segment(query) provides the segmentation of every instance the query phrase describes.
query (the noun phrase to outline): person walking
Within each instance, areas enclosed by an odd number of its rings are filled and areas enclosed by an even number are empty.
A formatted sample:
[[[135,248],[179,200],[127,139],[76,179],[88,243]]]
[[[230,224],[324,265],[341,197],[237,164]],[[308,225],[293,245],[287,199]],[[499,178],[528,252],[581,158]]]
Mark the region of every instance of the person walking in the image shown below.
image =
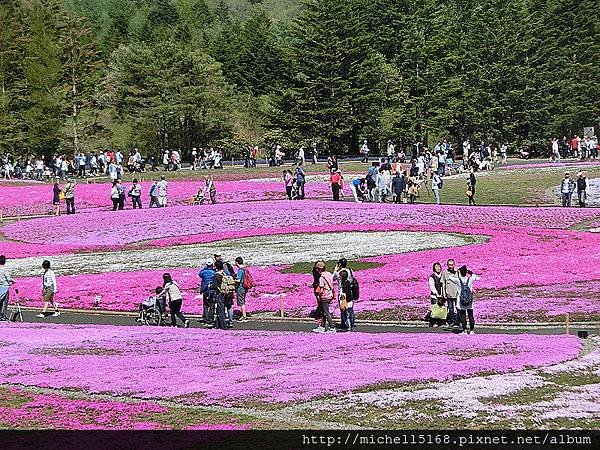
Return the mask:
[[[163,290],[159,297],[168,298],[169,309],[171,318],[171,326],[176,327],[178,317],[183,323],[185,328],[189,327],[190,322],[181,312],[183,298],[179,287],[175,281],[174,281],[169,273],[163,273]]]
[[[216,205],[216,193],[217,193],[215,185],[213,180],[212,175],[207,175],[205,178],[206,191],[209,193],[211,203]]]
[[[202,319],[205,324],[213,324],[215,317],[215,292],[213,288],[213,280],[216,270],[212,259],[207,259],[204,268],[199,271],[198,275],[201,281],[200,291],[203,297],[203,312]]]
[[[10,293],[10,287],[14,284],[14,280],[12,279],[9,271],[5,268],[6,260],[6,255],[0,255],[0,321],[8,321],[7,315]]]
[[[333,277],[334,281],[337,282],[338,292],[338,303],[340,308],[341,324],[342,328],[347,331],[354,331],[355,327],[355,316],[353,306],[355,300],[357,300],[356,296],[358,291],[353,288],[358,283],[352,271],[348,266],[348,262],[346,258],[340,258],[334,270]]]
[[[355,298],[349,271],[342,271],[340,274],[340,280],[341,284],[340,289],[341,291],[339,303],[341,312],[341,320],[343,329],[350,332],[355,330],[355,321],[354,304]]]
[[[446,304],[447,310],[447,322],[449,326],[455,327],[460,326],[457,308],[457,299],[459,295],[459,290],[455,283],[450,280],[450,277],[456,277],[457,273],[454,259],[449,259],[446,264],[447,268],[443,271],[441,280],[442,284],[442,294]]]
[[[114,181],[111,188],[111,192],[110,195],[113,207],[112,210],[115,211],[118,209],[119,205],[119,191],[117,185],[117,181]]]
[[[137,178],[133,178],[133,183],[129,191],[129,195],[132,199],[133,209],[138,209],[136,208],[142,209],[141,196],[141,186],[139,183]]]
[[[42,276],[42,293],[41,295],[44,302],[44,306],[42,312],[36,316],[39,318],[46,318],[48,306],[52,306],[54,309],[53,317],[61,316],[55,301],[55,297],[57,292],[57,283],[55,274],[51,267],[50,261],[44,259],[42,266],[44,272]]]
[[[299,148],[297,156],[297,161],[300,162],[304,163],[305,161],[305,151],[304,146],[301,145]]]
[[[60,215],[60,211],[61,193],[62,191],[58,183],[59,182],[55,182],[53,188],[53,211],[54,215],[58,216]]]
[[[118,200],[118,209],[120,210],[124,210],[125,198],[125,189],[122,184],[121,179],[117,179],[116,182],[116,187],[119,195]]]
[[[578,197],[578,202],[580,207],[586,207],[587,194],[589,187],[589,182],[584,171],[579,171],[576,182]]]
[[[440,203],[440,191],[443,185],[443,182],[441,177],[438,173],[434,173],[433,175],[432,182],[432,186],[431,188],[433,193],[435,197],[436,203],[438,206]]]
[[[303,166],[303,162],[299,162],[295,170],[296,186],[297,184],[298,194],[297,198],[302,200],[305,199],[305,192],[306,176],[302,166]]]
[[[380,171],[379,167],[380,163],[376,161],[372,163],[372,165],[367,172],[366,178],[367,186],[369,197],[369,201],[374,202],[379,202],[379,192],[377,188],[380,175]]]
[[[293,184],[294,178],[292,173],[289,169],[282,171],[282,176],[284,183],[286,191],[287,198],[292,201],[292,194]]]
[[[335,201],[339,201],[340,199],[340,191],[341,175],[341,171],[338,169],[331,168],[330,181],[331,185],[333,200]]]
[[[561,183],[560,187],[560,191],[562,200],[562,207],[570,207],[571,203],[572,194],[576,186],[575,183],[571,177],[569,172],[566,172],[564,178]]]
[[[74,197],[75,195],[74,191],[75,187],[75,182],[73,179],[69,178],[63,189],[66,205],[66,214],[75,214],[75,201]]]
[[[157,181],[153,179],[152,182],[149,192],[150,201],[149,208],[156,207],[160,207],[160,205],[158,199],[158,188]]]
[[[367,140],[365,139],[361,147],[361,149],[360,151],[363,157],[361,161],[361,163],[368,163],[369,148],[367,144]]]
[[[396,171],[394,176],[392,180],[392,190],[394,197],[394,204],[402,204],[402,195],[406,189],[406,180],[405,176],[398,171]]]
[[[461,334],[474,334],[474,327],[475,325],[473,311],[473,283],[481,278],[478,275],[474,274],[468,269],[466,265],[464,265],[459,268],[457,275],[449,277],[449,280],[457,286],[459,291],[458,302],[457,308],[458,308],[462,330]],[[467,333],[467,315],[469,322],[469,330]]]
[[[469,204],[471,206],[476,206],[475,200],[476,184],[477,182],[473,168],[470,169],[469,177],[467,181],[467,189],[466,194],[468,198]]]
[[[166,180],[164,175],[162,175],[160,180],[157,184],[158,196],[158,203],[160,207],[166,207],[168,202],[167,195],[168,182]]]
[[[230,286],[227,281],[227,278],[232,278],[224,273],[224,262],[220,259],[218,259],[214,262],[216,271],[213,277],[213,288],[216,307],[216,320],[215,329],[227,329],[226,318],[226,297],[233,292],[229,292]]]
[[[320,309],[322,312],[322,317],[321,326],[324,332],[334,332],[336,331],[330,311],[330,305],[334,298],[334,284],[333,275],[326,270],[324,261],[319,261],[314,265],[319,277],[318,285],[316,289],[316,293]]]
[[[235,260],[235,267],[237,268],[236,277],[236,300],[237,306],[241,308],[242,315],[239,322],[247,322],[246,295],[248,290],[247,287],[249,286],[247,282],[251,279],[251,275],[249,275],[248,269],[245,267],[244,262],[242,257],[237,257]]]
[[[507,143],[502,143],[500,147],[500,153],[501,159],[500,163],[502,164],[506,164],[507,162],[507,157],[508,147]]]

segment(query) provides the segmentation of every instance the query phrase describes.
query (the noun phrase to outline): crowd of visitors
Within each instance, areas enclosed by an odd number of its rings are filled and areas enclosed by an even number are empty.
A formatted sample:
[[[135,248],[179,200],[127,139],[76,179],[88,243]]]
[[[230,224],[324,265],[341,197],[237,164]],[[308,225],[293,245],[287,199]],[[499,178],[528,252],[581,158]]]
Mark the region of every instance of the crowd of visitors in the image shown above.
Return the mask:
[[[550,149],[551,147],[549,162],[560,162],[562,158],[576,158],[581,160],[592,159],[597,159],[600,151],[600,144],[597,137],[594,135],[581,137],[575,133],[570,140],[565,135],[561,140],[557,137],[553,138],[550,143]]]

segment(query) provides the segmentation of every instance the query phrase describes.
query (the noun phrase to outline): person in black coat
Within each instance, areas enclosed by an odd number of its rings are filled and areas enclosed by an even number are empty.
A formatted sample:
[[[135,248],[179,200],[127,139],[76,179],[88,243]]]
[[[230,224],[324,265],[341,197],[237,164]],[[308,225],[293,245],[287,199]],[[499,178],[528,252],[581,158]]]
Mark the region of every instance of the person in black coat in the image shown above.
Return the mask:
[[[406,180],[405,173],[401,175],[400,172],[397,171],[392,179],[392,191],[395,196],[395,204],[401,204],[402,193],[406,190]]]

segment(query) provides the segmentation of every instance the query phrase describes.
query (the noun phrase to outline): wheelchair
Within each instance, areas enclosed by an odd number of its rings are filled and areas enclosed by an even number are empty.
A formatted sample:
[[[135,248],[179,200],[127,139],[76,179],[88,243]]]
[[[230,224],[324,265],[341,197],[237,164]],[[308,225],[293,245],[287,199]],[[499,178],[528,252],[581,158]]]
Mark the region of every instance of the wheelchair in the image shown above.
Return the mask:
[[[169,315],[166,310],[164,302],[159,300],[152,306],[141,310],[138,319],[139,322],[144,325],[155,326],[170,325],[170,319]]]

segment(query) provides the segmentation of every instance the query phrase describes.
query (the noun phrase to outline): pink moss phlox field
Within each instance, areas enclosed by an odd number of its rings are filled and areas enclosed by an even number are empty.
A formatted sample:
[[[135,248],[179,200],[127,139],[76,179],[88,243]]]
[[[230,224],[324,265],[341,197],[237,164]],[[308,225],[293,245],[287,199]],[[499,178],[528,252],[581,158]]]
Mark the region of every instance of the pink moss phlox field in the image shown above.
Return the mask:
[[[138,421],[135,417],[150,414],[164,414],[168,409],[149,402],[137,403],[128,403],[116,401],[102,400],[72,399],[49,393],[40,394],[27,392],[17,388],[11,388],[11,394],[26,399],[19,407],[0,407],[0,422],[11,427],[18,427],[32,423],[42,423],[57,429],[78,429],[82,430],[115,428],[120,429],[159,429],[158,424],[150,421]],[[46,418],[44,411],[51,411]]]
[[[5,216],[10,216],[34,214],[46,214],[52,210],[53,188],[52,184],[24,185],[0,186],[0,208]],[[222,203],[232,203],[265,200],[285,200],[285,189],[283,182],[259,181],[243,181],[216,182],[217,192],[217,202]],[[112,206],[110,195],[112,183],[80,183],[75,187],[76,209],[80,212],[92,212],[96,210],[109,210]],[[187,204],[191,198],[195,196],[199,188],[205,185],[203,181],[171,181],[168,186],[168,196],[170,205],[178,205]],[[307,198],[325,198],[330,196],[330,189],[328,184],[323,182],[310,182],[305,185]],[[142,182],[142,202],[144,206],[148,207],[150,182]],[[125,208],[132,209],[131,202],[127,196]],[[131,183],[127,182],[123,184],[128,192]]]
[[[180,206],[156,209],[131,210],[114,212],[106,211],[17,222],[5,226],[2,230],[7,238],[32,243],[45,242],[55,244],[87,246],[112,245],[123,245],[141,241],[164,240],[165,245],[192,243],[205,234],[244,231],[256,229],[283,229],[296,226],[308,226],[347,224],[378,224],[401,223],[417,226],[439,225],[456,225],[455,231],[481,225],[554,229],[562,229],[597,217],[597,212],[586,209],[546,208],[482,207],[467,208],[454,206],[414,205],[359,204],[343,202],[306,201],[302,202],[268,201],[236,204],[234,208],[229,204],[205,205],[199,208]],[[119,230],[135,230],[135,232],[125,232]]]
[[[15,406],[0,406],[0,423],[11,428],[28,428],[34,424],[43,428],[50,427],[54,429],[81,430],[106,429],[135,430],[165,429],[170,427],[168,423],[153,420],[170,412],[167,408],[151,402],[133,402],[90,399],[72,399],[59,394],[45,393],[41,394],[27,391],[16,387],[12,387],[7,390],[15,400]],[[247,425],[239,424],[235,421],[230,423],[214,424],[197,423],[183,428],[187,429],[216,430],[225,430],[246,429]]]
[[[467,377],[483,372],[504,373],[554,364],[578,357],[581,345],[575,336],[509,335],[500,334],[451,336],[436,334],[357,333],[347,334],[323,334],[284,332],[222,332],[211,330],[81,325],[52,325],[8,324],[3,328],[2,345],[4,362],[0,367],[0,376],[7,383],[63,389],[80,389],[91,393],[105,392],[142,398],[176,398],[181,402],[230,405],[247,401],[284,402],[330,396],[388,382],[406,383]]]

